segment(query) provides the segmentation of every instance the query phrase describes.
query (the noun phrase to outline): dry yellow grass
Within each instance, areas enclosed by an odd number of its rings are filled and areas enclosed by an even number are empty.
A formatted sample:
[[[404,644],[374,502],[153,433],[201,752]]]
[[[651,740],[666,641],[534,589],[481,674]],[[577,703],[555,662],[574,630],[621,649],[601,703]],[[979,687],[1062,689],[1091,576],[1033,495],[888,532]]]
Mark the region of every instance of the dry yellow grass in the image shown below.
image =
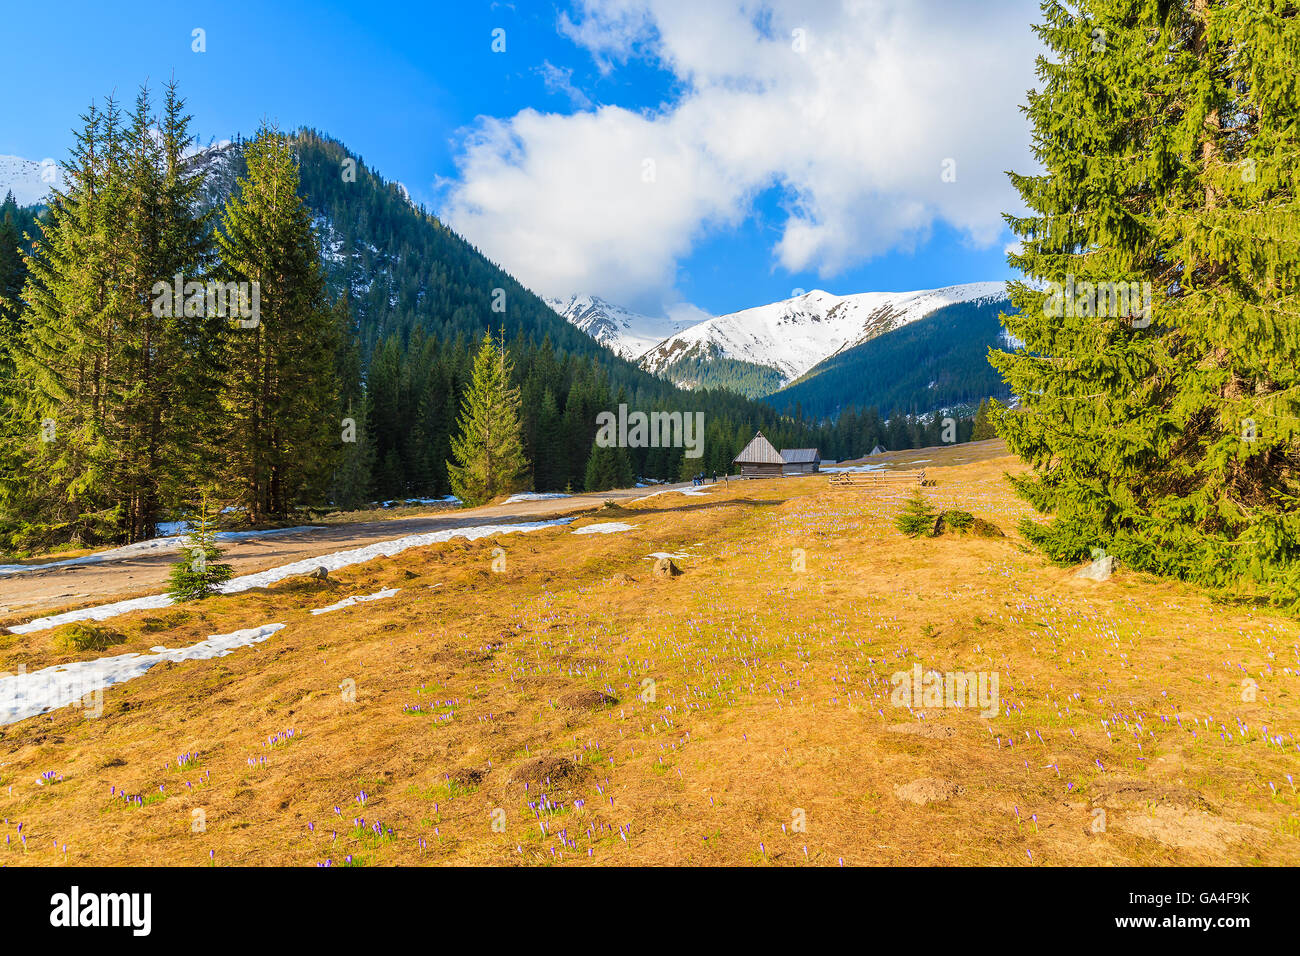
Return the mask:
[[[1300,798],[1287,775],[1297,770],[1297,626],[1276,613],[1217,604],[1195,588],[1121,572],[1103,584],[1081,581],[1020,545],[1012,529],[1024,510],[1000,478],[1014,463],[986,448],[918,452],[937,485],[925,490],[938,505],[961,507],[1000,526],[1010,537],[906,539],[891,525],[901,501],[828,490],[825,476],[720,486],[702,496],[667,494],[586,516],[571,527],[429,547],[337,572],[329,584],[298,580],[173,611],[134,614],[107,621],[128,640],[103,654],[183,646],[213,634],[276,621],[288,625],[268,640],[219,659],[162,665],[106,694],[105,715],[92,720],[69,708],[4,727],[0,745],[0,864],[361,864],[966,864],[1065,865],[1300,863]],[[989,720],[968,709],[892,706],[890,676],[920,663],[926,669],[998,672],[1001,710]],[[58,649],[58,631],[0,641],[0,668],[39,667],[95,655]],[[308,610],[390,586],[397,596],[315,617]],[[677,552],[684,575],[667,581],[651,576],[651,552]],[[607,520],[636,525],[621,533],[574,535],[571,528]],[[505,550],[505,573],[492,572],[494,547]],[[37,786],[46,771],[63,780]]]

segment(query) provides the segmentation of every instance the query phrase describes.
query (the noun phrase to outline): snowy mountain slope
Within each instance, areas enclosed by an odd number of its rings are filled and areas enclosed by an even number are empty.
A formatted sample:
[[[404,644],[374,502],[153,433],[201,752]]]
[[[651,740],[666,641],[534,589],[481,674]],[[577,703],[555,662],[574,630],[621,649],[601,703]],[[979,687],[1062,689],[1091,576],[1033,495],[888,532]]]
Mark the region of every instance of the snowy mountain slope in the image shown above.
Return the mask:
[[[0,202],[11,190],[19,206],[30,206],[46,203],[53,188],[62,188],[63,169],[52,159],[45,159],[38,162],[11,155],[0,155]],[[228,139],[205,147],[193,146],[186,153],[187,162],[203,173],[206,182],[219,189],[223,188],[228,192],[234,177],[227,171],[234,148]]]
[[[840,297],[817,289],[798,297],[709,319],[675,334],[654,346],[639,359],[643,369],[672,379],[675,364],[726,359],[772,368],[780,374],[783,384],[791,382],[827,357],[915,321],[943,307],[963,302],[994,301],[1005,297],[1003,282],[979,282],[936,289],[896,293],[870,292]]]
[[[648,316],[633,312],[595,296],[579,294],[563,298],[543,298],[547,305],[572,324],[622,357],[635,360],[666,338],[689,327],[689,322]]]
[[[10,190],[19,206],[30,206],[44,203],[52,187],[59,185],[62,171],[54,161],[49,159],[38,162],[8,155],[0,155],[0,202]]]

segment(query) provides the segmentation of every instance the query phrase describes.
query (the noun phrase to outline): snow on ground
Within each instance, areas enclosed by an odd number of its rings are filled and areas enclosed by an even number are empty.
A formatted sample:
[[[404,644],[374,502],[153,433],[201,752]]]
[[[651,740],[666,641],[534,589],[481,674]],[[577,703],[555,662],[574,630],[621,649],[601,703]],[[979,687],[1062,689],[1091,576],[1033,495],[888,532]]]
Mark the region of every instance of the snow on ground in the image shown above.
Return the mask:
[[[848,466],[826,467],[821,468],[821,473],[857,473],[881,470],[886,466],[882,463],[875,464],[864,464]]]
[[[619,522],[603,522],[589,525],[574,530],[572,534],[587,534],[610,533],[620,532],[634,529],[637,526]]]
[[[656,560],[660,558],[667,558],[675,560],[681,560],[695,557],[696,556],[684,553],[653,552],[644,559]]]
[[[393,556],[411,548],[447,541],[455,537],[464,537],[472,541],[485,536],[510,534],[566,525],[576,519],[568,517],[543,521],[498,525],[488,525],[452,529],[405,536],[358,548],[312,557],[257,573],[234,577],[219,588],[220,593],[236,593],[256,587],[267,587],[287,577],[310,573],[321,567],[333,571],[379,558]],[[166,595],[156,595],[76,610],[40,618],[9,628],[11,633],[29,633],[83,620],[102,620],[133,611],[165,608],[172,605],[172,599]]]
[[[439,498],[422,498],[394,499],[377,503],[379,507],[389,508],[400,505],[462,504],[461,499],[454,495],[449,495]]]
[[[164,536],[138,542],[121,547],[74,558],[36,565],[0,565],[0,576],[38,571],[59,567],[85,565],[125,559],[149,554],[179,551],[185,539],[185,534],[169,534]],[[299,526],[288,528],[257,531],[219,532],[213,536],[219,541],[232,541],[321,530],[321,526]],[[188,524],[182,521],[158,526],[160,530]]]
[[[327,607],[311,610],[311,615],[318,615],[349,607],[359,603],[374,601],[390,597],[399,592],[400,588],[384,589],[371,595],[361,595],[349,597]]]
[[[702,486],[693,486],[689,488],[665,489],[651,493],[647,495],[633,499],[632,503],[643,501],[660,495],[672,493],[679,493],[689,496],[702,496],[713,489],[716,485],[706,485]]]
[[[529,492],[512,495],[506,500],[505,504],[527,501],[531,501],[561,499],[571,497],[570,495],[563,493],[540,493]]]
[[[224,656],[241,647],[264,641],[285,626],[281,622],[210,637],[189,647],[170,650],[164,647],[154,647],[149,654],[132,653],[52,666],[34,672],[0,677],[0,725],[11,723],[67,706],[81,706],[97,708],[102,714],[102,701],[91,696],[107,687],[123,683],[140,676],[159,663],[206,659]]]

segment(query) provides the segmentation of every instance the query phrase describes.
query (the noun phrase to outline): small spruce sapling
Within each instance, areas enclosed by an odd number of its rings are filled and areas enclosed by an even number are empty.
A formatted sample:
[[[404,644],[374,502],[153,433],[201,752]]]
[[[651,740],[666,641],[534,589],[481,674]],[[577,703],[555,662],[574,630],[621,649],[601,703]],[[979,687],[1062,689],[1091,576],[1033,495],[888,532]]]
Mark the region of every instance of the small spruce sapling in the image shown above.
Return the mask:
[[[895,526],[908,537],[933,536],[935,532],[936,512],[930,505],[927,497],[917,488],[908,500],[903,511],[895,519]]]
[[[231,566],[217,562],[222,553],[215,545],[215,525],[217,513],[206,494],[202,500],[186,545],[182,548],[181,557],[173,566],[169,576],[168,595],[179,602],[203,599],[214,592],[234,575]]]

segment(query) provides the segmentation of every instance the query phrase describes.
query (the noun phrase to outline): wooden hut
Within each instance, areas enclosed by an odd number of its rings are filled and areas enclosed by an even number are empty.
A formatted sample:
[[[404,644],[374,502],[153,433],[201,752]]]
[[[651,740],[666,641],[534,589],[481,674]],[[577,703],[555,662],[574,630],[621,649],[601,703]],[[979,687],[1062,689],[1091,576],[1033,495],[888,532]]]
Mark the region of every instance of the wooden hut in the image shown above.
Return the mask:
[[[741,477],[780,477],[783,473],[784,461],[781,455],[759,431],[751,441],[732,462],[740,466]]]
[[[803,449],[783,449],[779,452],[783,460],[783,475],[811,474],[819,472],[821,460],[818,448],[805,448]]]

